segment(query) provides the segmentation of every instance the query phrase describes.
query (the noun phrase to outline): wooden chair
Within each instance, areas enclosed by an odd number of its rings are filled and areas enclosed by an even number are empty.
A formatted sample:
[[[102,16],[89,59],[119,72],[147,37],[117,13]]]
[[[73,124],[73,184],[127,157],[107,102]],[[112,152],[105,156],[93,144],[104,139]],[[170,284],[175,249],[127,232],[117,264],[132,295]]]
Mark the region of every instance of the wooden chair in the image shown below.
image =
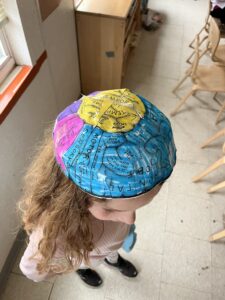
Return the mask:
[[[220,231],[211,235],[209,238],[210,243],[211,242],[215,242],[213,241],[219,240],[223,238],[225,238],[225,231],[224,229]],[[223,213],[223,223],[225,226],[225,216]]]
[[[200,58],[204,56],[205,54],[209,54],[211,58],[212,61],[225,65],[225,45],[219,45],[221,37],[219,26],[217,22],[214,18],[210,17],[209,20],[209,32],[205,48],[201,50],[200,57]],[[193,56],[195,52],[193,51],[186,61],[187,63],[191,64],[191,59]]]
[[[210,27],[208,40],[205,48],[200,50],[199,51],[199,61],[205,54],[209,53],[212,61],[222,65],[225,65],[225,45],[219,45],[220,39],[221,37],[219,28],[217,23],[214,18],[210,18],[209,25]],[[185,75],[180,81],[174,88],[172,91],[175,94],[177,90],[189,76],[188,73],[188,69],[185,74]],[[192,56],[196,53],[195,52],[194,50],[193,52],[189,57],[187,60],[188,63],[193,64],[191,61]],[[219,102],[215,95],[213,98],[215,101]],[[222,105],[221,103],[218,104]]]
[[[222,156],[222,157],[211,165],[205,170],[198,175],[193,177],[192,181],[194,182],[198,182],[213,171],[217,169],[221,166],[225,165],[225,156]],[[225,181],[223,181],[219,183],[210,187],[207,191],[208,193],[212,193],[220,189],[225,188]],[[211,143],[212,141],[225,134],[225,129],[223,129],[216,134],[210,138],[204,143],[202,148]],[[222,148],[223,152],[224,154],[225,152],[225,141]]]
[[[205,170],[198,175],[193,177],[192,181],[194,182],[198,182],[199,181],[209,174],[213,171],[220,167],[220,166],[225,165],[225,156],[224,156],[211,165]]]
[[[204,171],[202,172],[198,175],[194,177],[193,177],[192,181],[194,182],[198,182],[199,181],[209,174],[213,171],[220,167],[220,166],[225,165],[225,156],[224,156],[218,160],[210,166]],[[224,188],[225,188],[225,181],[223,181],[219,183],[210,187],[207,191],[208,193],[212,193]]]
[[[198,91],[206,91],[215,93],[220,92],[225,92],[225,66],[214,63],[207,65],[199,65],[199,59],[200,55],[199,50],[199,37],[197,34],[196,39],[196,44],[194,60],[190,68],[188,68],[184,77],[173,90],[175,94],[176,89],[181,85],[186,78],[190,77],[193,83],[191,88],[185,96],[181,98],[178,96],[180,99],[174,110],[171,111],[170,115],[173,116],[177,113],[191,95],[193,95]],[[217,124],[224,109],[225,111],[225,103],[224,103],[218,113],[216,119]]]
[[[219,232],[214,234],[209,237],[209,241],[212,242],[220,239],[225,238],[225,230],[223,230]]]
[[[209,30],[209,20],[211,8],[211,2],[212,1],[208,0],[208,5],[207,12],[205,20],[205,23],[201,29],[198,33],[197,35],[199,36],[203,33],[204,35],[200,41],[199,44],[199,46],[207,39]],[[190,48],[194,48],[194,47],[195,37],[189,45]]]
[[[225,135],[225,128],[221,130],[216,133],[212,136],[207,139],[200,147],[203,149],[204,148],[210,144],[215,140]],[[223,145],[223,151],[225,154],[225,145]]]

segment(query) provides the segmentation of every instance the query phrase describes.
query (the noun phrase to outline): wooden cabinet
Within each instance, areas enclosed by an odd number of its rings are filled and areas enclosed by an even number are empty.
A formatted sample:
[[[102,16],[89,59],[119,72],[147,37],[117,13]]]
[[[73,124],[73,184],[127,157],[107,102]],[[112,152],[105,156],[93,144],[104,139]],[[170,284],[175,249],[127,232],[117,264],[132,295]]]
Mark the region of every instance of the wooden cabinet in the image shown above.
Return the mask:
[[[76,9],[76,23],[78,42],[80,70],[82,93],[86,94],[93,91],[100,90],[112,89],[121,87],[121,82],[130,48],[133,34],[136,28],[140,26],[140,0],[83,0]]]

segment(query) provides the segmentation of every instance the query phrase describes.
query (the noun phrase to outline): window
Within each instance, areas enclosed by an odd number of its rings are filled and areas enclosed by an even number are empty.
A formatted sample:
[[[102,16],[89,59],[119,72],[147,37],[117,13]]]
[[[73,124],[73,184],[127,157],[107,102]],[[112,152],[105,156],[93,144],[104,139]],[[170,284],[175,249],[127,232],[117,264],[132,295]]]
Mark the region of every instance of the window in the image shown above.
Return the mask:
[[[5,14],[5,13],[2,0],[0,0],[0,84],[1,84],[11,71],[13,68],[15,64],[15,62],[12,56],[8,43],[4,27],[7,21],[7,17]]]

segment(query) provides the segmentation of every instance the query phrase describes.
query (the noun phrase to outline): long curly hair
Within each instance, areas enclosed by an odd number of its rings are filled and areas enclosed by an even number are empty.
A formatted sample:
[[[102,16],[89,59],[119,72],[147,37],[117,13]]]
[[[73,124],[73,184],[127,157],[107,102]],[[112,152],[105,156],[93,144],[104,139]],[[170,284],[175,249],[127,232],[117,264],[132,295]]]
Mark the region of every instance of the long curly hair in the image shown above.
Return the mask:
[[[44,138],[37,150],[35,154],[24,178],[24,192],[22,197],[18,204],[18,207],[21,214],[23,226],[28,235],[40,226],[43,230],[43,236],[38,245],[38,253],[41,258],[38,262],[37,268],[40,273],[45,272],[49,272],[51,261],[56,249],[56,241],[59,236],[63,236],[65,256],[68,265],[68,269],[74,269],[74,262],[78,267],[83,259],[88,265],[88,253],[94,249],[93,238],[90,221],[90,213],[88,209],[91,205],[88,194],[79,189],[76,185],[67,178],[60,169],[55,160],[54,154],[51,127],[45,133]]]

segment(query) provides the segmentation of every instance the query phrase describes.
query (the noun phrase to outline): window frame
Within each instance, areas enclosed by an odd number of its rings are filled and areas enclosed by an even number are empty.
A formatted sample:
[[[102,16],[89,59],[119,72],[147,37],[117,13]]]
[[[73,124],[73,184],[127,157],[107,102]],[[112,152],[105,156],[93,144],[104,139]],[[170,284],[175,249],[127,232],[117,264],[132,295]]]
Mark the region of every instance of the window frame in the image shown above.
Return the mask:
[[[0,47],[2,47],[5,54],[5,58],[4,56],[3,59],[0,59],[0,86],[6,78],[13,69],[15,66],[15,61],[14,59],[10,48],[9,45],[4,27],[3,27],[1,28],[0,29],[0,43],[1,41]]]

